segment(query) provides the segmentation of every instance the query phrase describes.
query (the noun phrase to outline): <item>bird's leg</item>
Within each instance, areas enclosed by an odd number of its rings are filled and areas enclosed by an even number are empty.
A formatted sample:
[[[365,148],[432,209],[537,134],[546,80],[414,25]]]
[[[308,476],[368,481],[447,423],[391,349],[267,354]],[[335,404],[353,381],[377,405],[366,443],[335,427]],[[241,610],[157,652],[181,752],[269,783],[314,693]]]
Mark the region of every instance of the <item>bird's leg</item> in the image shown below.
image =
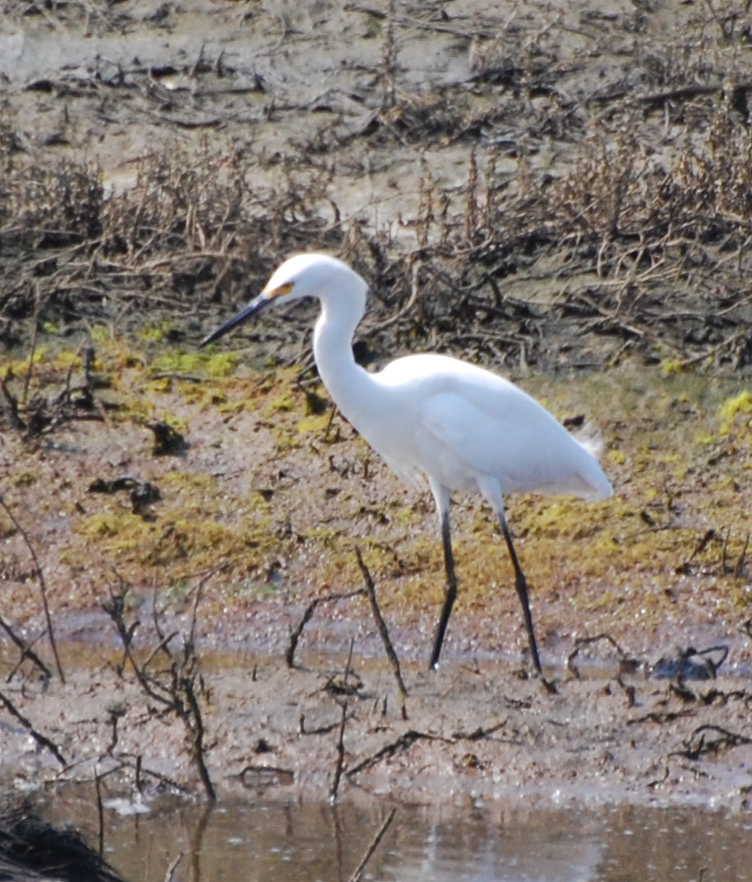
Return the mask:
[[[542,674],[542,671],[528,598],[528,588],[526,578],[519,563],[512,539],[511,533],[507,524],[503,509],[498,512],[502,532],[508,549],[515,573],[515,586],[521,603],[534,667],[538,674]]]
[[[445,634],[452,609],[457,593],[457,585],[451,541],[451,534],[448,507],[441,511],[441,530],[444,554],[446,576],[445,597],[436,632],[430,663],[430,670],[437,667]]]

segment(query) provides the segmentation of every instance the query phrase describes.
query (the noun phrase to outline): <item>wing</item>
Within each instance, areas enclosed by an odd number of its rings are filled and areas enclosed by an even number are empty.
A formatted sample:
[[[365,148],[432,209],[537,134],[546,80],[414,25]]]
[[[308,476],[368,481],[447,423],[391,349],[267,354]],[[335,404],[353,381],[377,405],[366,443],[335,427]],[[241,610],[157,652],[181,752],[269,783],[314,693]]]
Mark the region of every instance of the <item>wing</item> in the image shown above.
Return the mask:
[[[540,404],[512,383],[495,374],[467,363],[444,357],[427,355],[409,357],[393,363],[382,374],[395,367],[400,386],[416,404],[414,427],[416,454],[420,467],[446,486],[454,489],[473,485],[479,476],[492,476],[499,480],[503,493],[522,491],[562,492],[591,497],[609,495],[610,486],[595,458]]]

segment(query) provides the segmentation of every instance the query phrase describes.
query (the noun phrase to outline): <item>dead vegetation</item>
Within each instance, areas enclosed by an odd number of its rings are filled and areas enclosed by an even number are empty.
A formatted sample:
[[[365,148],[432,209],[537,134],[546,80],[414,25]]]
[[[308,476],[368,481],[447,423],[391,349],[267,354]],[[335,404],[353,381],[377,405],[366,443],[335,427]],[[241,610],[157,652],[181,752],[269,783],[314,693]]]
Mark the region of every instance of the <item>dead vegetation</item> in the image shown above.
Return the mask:
[[[494,17],[469,6],[445,17],[429,5],[418,12],[397,2],[380,11],[354,6],[344,19],[381,43],[371,72],[382,85],[356,128],[336,88],[312,104],[285,102],[255,71],[268,119],[301,120],[311,140],[290,139],[286,151],[268,154],[203,135],[137,158],[129,185],[107,184],[97,162],[30,153],[21,144],[13,107],[5,105],[5,175],[0,190],[0,236],[4,285],[0,297],[0,340],[15,347],[27,338],[28,321],[58,327],[113,321],[133,326],[148,312],[181,317],[180,333],[192,337],[213,305],[241,301],[258,287],[281,257],[300,249],[335,249],[364,273],[379,298],[369,342],[377,351],[426,345],[468,353],[483,361],[597,368],[632,355],[678,368],[749,364],[750,163],[752,148],[746,110],[752,75],[748,68],[749,14],[727,3],[684,8],[667,34],[661,9],[598,13],[584,5],[570,12],[514,4]],[[371,150],[420,163],[405,207],[381,209],[400,224],[375,226],[340,206],[349,182],[368,172],[362,157]],[[219,101],[215,79],[240,88],[252,72],[202,49],[199,58],[179,66],[124,71],[107,88],[128,94],[145,75],[154,83],[181,75],[193,83],[196,107]],[[415,85],[407,55],[428,33],[468,59],[449,84]],[[87,28],[119,29],[135,12],[131,3],[112,11],[88,3]],[[448,183],[439,157],[452,149],[465,163],[465,180]],[[230,142],[232,117],[221,106],[217,112]],[[54,13],[75,19],[84,8],[73,5]],[[626,77],[616,58],[632,58]],[[97,90],[104,88],[101,70],[91,77]],[[162,88],[168,103],[182,94]],[[285,360],[297,358],[297,350],[287,345]],[[35,7],[27,16],[50,15]]]
[[[580,142],[570,170],[558,178],[543,180],[521,164],[514,186],[497,178],[498,153],[471,154],[465,187],[452,208],[426,165],[421,181],[419,211],[411,225],[416,240],[409,253],[357,224],[328,223],[317,213],[327,201],[325,181],[318,193],[292,176],[272,202],[249,188],[238,158],[229,163],[217,155],[166,155],[145,169],[134,190],[104,197],[94,169],[57,168],[31,193],[26,170],[11,174],[0,237],[4,244],[3,338],[6,345],[21,344],[25,316],[52,327],[115,320],[131,328],[148,314],[182,318],[181,334],[191,333],[211,305],[244,299],[260,287],[279,256],[299,249],[333,249],[345,254],[372,282],[380,303],[370,321],[381,328],[370,336],[376,348],[405,347],[410,339],[442,349],[466,351],[483,360],[597,367],[632,354],[680,368],[693,365],[745,367],[750,361],[748,277],[751,245],[749,170],[752,158],[752,137],[730,108],[722,105],[710,118],[702,144],[689,140],[667,157],[640,140],[633,115],[624,115],[614,129],[593,131]]]
[[[144,160],[139,166],[135,188],[120,194],[105,195],[97,167],[56,165],[41,172],[21,169],[7,175],[0,205],[0,235],[4,244],[6,285],[0,304],[5,318],[5,343],[19,342],[8,317],[34,316],[35,322],[53,324],[118,320],[124,328],[144,319],[145,310],[153,315],[199,314],[206,305],[239,294],[269,271],[273,254],[305,246],[306,237],[321,224],[297,196],[292,184],[268,206],[248,187],[240,156],[225,159],[214,154],[173,152]],[[257,256],[249,273],[249,255]]]
[[[206,758],[206,737],[202,704],[207,698],[196,648],[196,617],[204,585],[210,573],[193,588],[191,615],[186,634],[173,629],[169,634],[165,632],[159,611],[154,606],[153,625],[158,642],[141,661],[134,652],[133,637],[141,623],[138,618],[131,618],[126,615],[127,586],[123,585],[116,591],[112,591],[108,600],[103,601],[103,609],[110,618],[123,645],[124,661],[116,668],[119,675],[124,676],[127,661],[148,702],[156,705],[154,712],[163,717],[172,717],[183,725],[187,751],[191,762],[195,767],[205,797],[211,801],[216,800],[216,790],[208,769]],[[111,714],[113,730],[112,739],[108,752],[113,759],[118,740],[117,722],[122,712],[113,710]],[[141,767],[140,757],[136,757],[137,769]],[[121,757],[120,762],[127,763],[129,758]]]
[[[86,840],[83,834],[71,825],[54,825],[46,818],[43,810],[30,799],[12,799],[4,796],[0,805],[0,871],[2,878],[11,882],[123,882],[123,877],[106,862],[101,849],[97,852]]]

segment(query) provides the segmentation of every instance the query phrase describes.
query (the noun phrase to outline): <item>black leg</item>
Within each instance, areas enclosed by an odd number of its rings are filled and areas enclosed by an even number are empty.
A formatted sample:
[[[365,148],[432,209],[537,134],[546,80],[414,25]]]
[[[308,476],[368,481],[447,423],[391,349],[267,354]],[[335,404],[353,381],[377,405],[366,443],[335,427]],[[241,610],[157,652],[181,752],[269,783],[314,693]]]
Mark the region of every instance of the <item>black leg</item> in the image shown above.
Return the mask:
[[[452,609],[457,593],[457,586],[451,542],[451,534],[448,510],[441,514],[441,530],[444,553],[446,577],[445,598],[437,628],[430,664],[430,670],[437,667],[445,634]]]
[[[502,510],[499,514],[501,527],[515,572],[515,586],[522,606],[524,619],[529,641],[533,664],[538,674],[542,674],[542,672],[529,603],[527,582],[518,560],[509,529]]]

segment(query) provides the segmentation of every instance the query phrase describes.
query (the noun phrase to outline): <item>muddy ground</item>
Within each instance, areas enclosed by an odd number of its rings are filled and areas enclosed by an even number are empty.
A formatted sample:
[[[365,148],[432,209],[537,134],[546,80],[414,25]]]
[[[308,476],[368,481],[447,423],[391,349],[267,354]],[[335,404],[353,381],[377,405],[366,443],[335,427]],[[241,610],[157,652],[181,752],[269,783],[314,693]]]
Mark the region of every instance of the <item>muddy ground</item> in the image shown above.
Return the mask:
[[[3,688],[3,776],[25,784],[102,776],[105,790],[130,796],[156,785],[223,794],[242,789],[323,794],[355,787],[423,802],[517,798],[746,805],[752,784],[748,480],[752,466],[749,259],[752,149],[747,102],[752,75],[750,14],[729,3],[333,3],[133,3],[4,3],[1,32],[0,344],[3,348],[0,544]],[[423,670],[441,597],[442,560],[431,502],[423,490],[402,486],[330,408],[310,364],[307,306],[270,318],[207,353],[195,353],[197,340],[258,289],[280,259],[300,248],[331,250],[358,266],[374,290],[356,354],[367,365],[422,348],[452,352],[506,372],[570,425],[599,432],[615,499],[599,504],[528,497],[509,500],[509,514],[528,576],[550,692],[531,676],[510,571],[491,519],[472,500],[460,498],[454,508],[460,593],[439,672]],[[408,691],[402,697],[376,630],[353,547],[356,542],[373,577]],[[291,638],[317,600],[291,660]]]

